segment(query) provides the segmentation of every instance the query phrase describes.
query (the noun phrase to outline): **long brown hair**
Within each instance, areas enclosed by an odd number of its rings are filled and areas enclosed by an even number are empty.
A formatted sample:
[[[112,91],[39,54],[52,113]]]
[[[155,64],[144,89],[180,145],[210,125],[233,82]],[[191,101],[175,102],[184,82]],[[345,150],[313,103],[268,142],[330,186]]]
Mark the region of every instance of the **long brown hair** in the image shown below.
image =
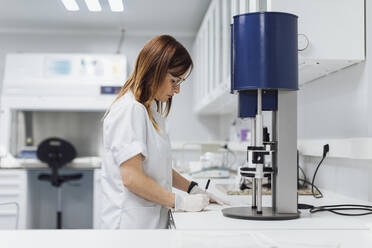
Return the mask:
[[[138,55],[133,72],[121,89],[117,97],[113,103],[121,97],[130,89],[131,89],[136,100],[141,103],[146,107],[149,117],[156,130],[161,130],[153,117],[150,106],[152,101],[155,100],[157,105],[157,111],[166,117],[169,114],[172,102],[172,98],[169,98],[167,102],[164,111],[163,103],[156,100],[155,95],[169,71],[173,76],[178,77],[184,74],[189,70],[189,75],[193,67],[193,63],[191,57],[186,49],[174,38],[168,35],[160,35],[147,42]],[[109,110],[105,113],[107,114]]]

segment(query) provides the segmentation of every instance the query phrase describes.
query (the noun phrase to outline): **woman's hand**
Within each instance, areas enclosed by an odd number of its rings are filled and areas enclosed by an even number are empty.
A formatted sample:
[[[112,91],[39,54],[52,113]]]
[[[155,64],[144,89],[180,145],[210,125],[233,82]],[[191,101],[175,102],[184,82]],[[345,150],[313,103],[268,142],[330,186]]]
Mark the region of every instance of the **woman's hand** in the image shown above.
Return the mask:
[[[216,203],[220,205],[231,205],[231,204],[223,200],[211,193],[201,189],[199,186],[194,186],[190,192],[191,195],[199,194],[203,194],[208,196],[211,203]]]
[[[209,198],[207,195],[203,194],[187,195],[183,196],[179,195],[176,194],[175,203],[175,210],[181,210],[189,212],[194,212],[203,210],[209,203]]]

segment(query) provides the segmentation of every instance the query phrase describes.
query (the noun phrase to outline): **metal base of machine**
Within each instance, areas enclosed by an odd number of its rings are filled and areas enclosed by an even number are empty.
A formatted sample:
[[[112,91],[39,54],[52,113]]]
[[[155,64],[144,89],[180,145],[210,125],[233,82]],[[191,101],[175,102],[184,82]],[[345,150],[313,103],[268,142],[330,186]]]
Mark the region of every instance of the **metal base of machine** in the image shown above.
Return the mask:
[[[257,209],[253,209],[252,207],[233,207],[231,208],[226,208],[222,210],[223,215],[226,217],[241,219],[254,220],[288,220],[295,219],[300,217],[300,213],[277,213],[273,211],[271,207],[263,207],[262,210],[262,214],[257,214]]]

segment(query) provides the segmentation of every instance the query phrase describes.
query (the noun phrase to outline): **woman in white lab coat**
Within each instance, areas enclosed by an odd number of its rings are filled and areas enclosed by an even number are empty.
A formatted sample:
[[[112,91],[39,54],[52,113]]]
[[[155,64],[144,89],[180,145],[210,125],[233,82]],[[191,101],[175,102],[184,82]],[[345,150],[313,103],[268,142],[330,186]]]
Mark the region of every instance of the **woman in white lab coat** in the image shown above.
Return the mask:
[[[103,193],[101,219],[101,228],[120,229],[167,228],[169,224],[169,209],[188,211],[199,211],[203,209],[212,201],[219,201],[216,197],[200,189],[195,182],[190,182],[171,168],[171,149],[165,119],[171,109],[172,97],[180,92],[180,85],[190,73],[193,65],[190,55],[182,45],[172,37],[167,35],[162,35],[154,38],[145,45],[138,55],[133,73],[125,83],[118,96],[105,115],[103,127],[104,145],[104,154],[101,183]],[[172,192],[172,186],[191,194],[177,195]]]

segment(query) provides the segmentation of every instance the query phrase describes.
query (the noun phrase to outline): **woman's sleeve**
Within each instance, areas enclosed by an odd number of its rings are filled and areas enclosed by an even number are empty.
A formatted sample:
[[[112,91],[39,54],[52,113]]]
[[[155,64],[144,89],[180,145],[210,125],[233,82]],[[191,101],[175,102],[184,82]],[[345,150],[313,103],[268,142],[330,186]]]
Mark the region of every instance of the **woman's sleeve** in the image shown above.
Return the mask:
[[[116,109],[112,112],[107,124],[105,125],[106,143],[111,151],[115,162],[120,166],[124,162],[138,154],[142,154],[146,160],[147,154],[147,112],[144,107],[133,104],[130,106],[126,106],[122,109]]]

